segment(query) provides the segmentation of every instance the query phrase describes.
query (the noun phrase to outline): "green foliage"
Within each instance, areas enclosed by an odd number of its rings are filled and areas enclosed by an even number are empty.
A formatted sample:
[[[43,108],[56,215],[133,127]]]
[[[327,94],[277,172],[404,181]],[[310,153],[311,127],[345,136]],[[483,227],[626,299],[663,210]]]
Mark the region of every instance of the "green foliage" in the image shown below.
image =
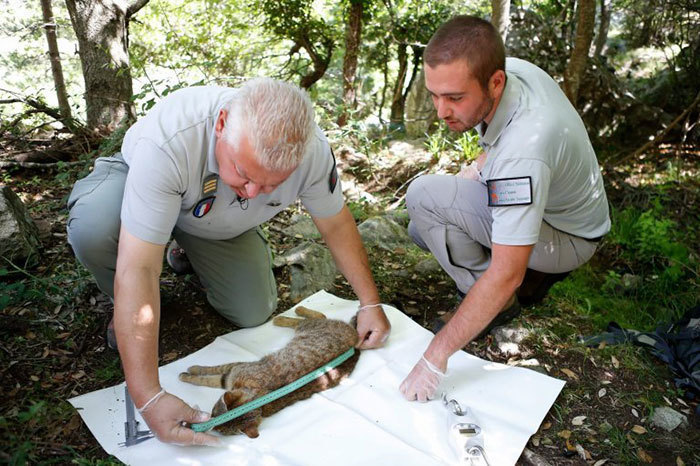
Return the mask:
[[[440,125],[437,130],[430,134],[426,133],[425,148],[430,153],[432,161],[436,163],[447,146],[447,137],[445,125]]]
[[[678,237],[678,225],[671,219],[661,217],[662,207],[657,198],[652,209],[643,212],[633,208],[628,208],[621,211],[613,211],[613,224],[609,237],[612,242],[620,245],[624,248],[622,254],[623,258],[640,263],[647,270],[660,275],[662,279],[671,283],[678,281],[687,273],[692,270],[694,259],[685,245],[681,243]]]
[[[601,329],[610,321],[618,322],[623,327],[646,331],[652,330],[661,322],[675,321],[686,310],[700,301],[698,278],[700,267],[697,256],[693,255],[682,241],[690,236],[686,229],[694,229],[694,225],[682,226],[665,216],[662,202],[657,197],[647,211],[630,207],[620,210],[612,209],[612,229],[604,241],[603,254],[613,254],[612,260],[616,265],[603,276],[588,265],[573,272],[569,278],[552,288],[552,295],[557,299],[564,299],[575,304],[575,310],[579,313],[590,317]]]
[[[460,155],[459,159],[465,162],[470,162],[477,158],[477,157],[482,151],[481,147],[478,145],[479,137],[477,132],[474,129],[461,133],[458,139],[454,143],[455,148]]]

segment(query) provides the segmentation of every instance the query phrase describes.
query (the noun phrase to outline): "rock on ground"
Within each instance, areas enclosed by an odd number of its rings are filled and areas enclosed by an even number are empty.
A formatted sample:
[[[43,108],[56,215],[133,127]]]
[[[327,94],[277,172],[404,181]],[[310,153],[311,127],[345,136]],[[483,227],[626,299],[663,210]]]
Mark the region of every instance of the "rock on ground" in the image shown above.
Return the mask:
[[[665,430],[670,432],[682,425],[687,425],[687,417],[684,415],[669,407],[662,406],[655,409],[651,420],[652,424]]]
[[[296,302],[322,289],[328,290],[332,287],[337,271],[331,254],[327,248],[313,242],[305,242],[290,250],[285,255],[275,259],[275,266],[290,265],[290,300]]]
[[[406,248],[413,247],[413,243],[406,230],[400,225],[390,218],[385,217],[373,217],[368,219],[359,225],[358,229],[366,247],[375,246],[388,251],[393,251],[397,248]]]

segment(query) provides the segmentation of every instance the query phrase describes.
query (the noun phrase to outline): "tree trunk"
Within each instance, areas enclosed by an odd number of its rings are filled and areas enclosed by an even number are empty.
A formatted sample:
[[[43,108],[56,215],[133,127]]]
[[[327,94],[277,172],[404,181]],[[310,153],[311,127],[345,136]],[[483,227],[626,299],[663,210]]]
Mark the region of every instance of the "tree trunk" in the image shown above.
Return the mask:
[[[72,126],[71,122],[72,116],[63,75],[62,67],[57,43],[56,26],[52,9],[51,0],[40,0],[42,9],[45,33],[47,38],[49,55],[52,73],[59,106],[59,110],[64,122],[68,127]]]
[[[364,0],[351,0],[348,15],[345,38],[345,52],[343,66],[343,100],[344,108],[337,122],[340,127],[345,126],[348,120],[350,110],[355,108],[356,94],[355,81],[358,59],[358,52],[361,41],[362,21],[362,17],[364,6]]]
[[[399,43],[397,56],[399,64],[399,68],[394,86],[391,109],[390,120],[390,124],[397,125],[403,124],[404,120],[404,115],[405,99],[403,89],[407,72],[407,44],[403,43]]]
[[[607,41],[611,14],[606,0],[600,0],[600,20],[597,34],[595,40],[595,50],[594,55],[596,58],[600,57],[603,53],[604,48]]]
[[[505,44],[510,24],[510,0],[491,0],[492,11],[491,22],[498,31],[501,36],[504,43]]]
[[[567,96],[573,105],[576,106],[579,88],[582,77],[585,71],[595,23],[595,0],[579,0],[578,5],[576,33],[574,47],[566,69],[564,75],[564,89]]]
[[[132,80],[130,71],[128,51],[128,20],[149,0],[132,0],[128,2],[115,0],[65,0],[79,44],[79,51],[85,84],[85,96],[87,112],[87,124],[90,129],[113,131],[123,119],[134,120],[135,114],[132,102]]]

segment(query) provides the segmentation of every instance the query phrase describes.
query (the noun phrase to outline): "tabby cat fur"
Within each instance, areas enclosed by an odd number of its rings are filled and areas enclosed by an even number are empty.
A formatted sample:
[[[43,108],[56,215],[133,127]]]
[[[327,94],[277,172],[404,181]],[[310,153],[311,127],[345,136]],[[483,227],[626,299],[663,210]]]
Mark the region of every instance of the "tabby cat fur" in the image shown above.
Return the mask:
[[[295,313],[305,318],[276,317],[272,322],[279,326],[294,327],[295,335],[285,347],[254,362],[237,362],[216,366],[191,366],[179,376],[180,380],[197,385],[227,389],[212,409],[212,418],[273,391],[298,379],[320,367],[355,346],[358,340],[354,316],[351,323],[326,318],[322,313],[298,306]],[[252,438],[258,437],[262,417],[267,417],[299,400],[308,398],[315,393],[337,386],[341,380],[351,373],[360,357],[357,349],[354,355],[335,368],[300,388],[278,399],[219,426],[214,429],[226,435],[243,433]]]

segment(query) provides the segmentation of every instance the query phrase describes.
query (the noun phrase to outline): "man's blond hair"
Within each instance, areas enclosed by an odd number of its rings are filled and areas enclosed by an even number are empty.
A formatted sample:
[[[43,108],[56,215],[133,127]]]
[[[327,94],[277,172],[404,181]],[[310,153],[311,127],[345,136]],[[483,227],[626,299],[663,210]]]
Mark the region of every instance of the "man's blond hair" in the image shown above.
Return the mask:
[[[242,136],[246,136],[258,162],[265,168],[276,172],[294,169],[301,163],[315,128],[314,113],[311,101],[306,92],[295,85],[270,78],[263,78],[250,79],[239,89],[228,105],[228,113],[223,132],[224,139],[235,148],[239,147]]]

